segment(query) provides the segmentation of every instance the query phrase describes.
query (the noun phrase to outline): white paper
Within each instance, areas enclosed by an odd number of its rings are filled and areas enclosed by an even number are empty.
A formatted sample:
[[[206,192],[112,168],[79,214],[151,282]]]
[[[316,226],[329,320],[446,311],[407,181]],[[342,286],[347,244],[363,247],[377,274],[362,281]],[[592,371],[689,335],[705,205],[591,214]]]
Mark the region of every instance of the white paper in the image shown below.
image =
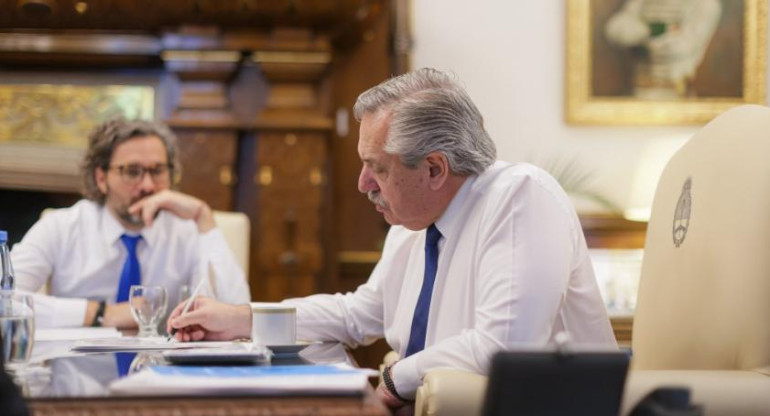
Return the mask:
[[[107,339],[96,339],[77,341],[73,343],[71,348],[73,351],[86,352],[109,351],[126,351],[159,350],[185,349],[196,348],[211,348],[232,347],[239,343],[233,341],[221,342],[179,342],[162,337],[149,338],[127,337]]]
[[[74,327],[72,328],[59,328],[37,329],[35,332],[35,341],[70,341],[91,339],[112,338],[119,338],[123,336],[115,327]]]
[[[239,366],[235,367],[219,366],[194,367],[190,366],[163,366],[147,368],[141,371],[115,381],[109,387],[112,393],[118,395],[189,395],[193,394],[216,395],[226,394],[231,395],[277,395],[288,394],[351,395],[362,394],[368,386],[368,378],[377,376],[378,372],[368,369],[358,369],[345,364],[329,365],[257,366]]]

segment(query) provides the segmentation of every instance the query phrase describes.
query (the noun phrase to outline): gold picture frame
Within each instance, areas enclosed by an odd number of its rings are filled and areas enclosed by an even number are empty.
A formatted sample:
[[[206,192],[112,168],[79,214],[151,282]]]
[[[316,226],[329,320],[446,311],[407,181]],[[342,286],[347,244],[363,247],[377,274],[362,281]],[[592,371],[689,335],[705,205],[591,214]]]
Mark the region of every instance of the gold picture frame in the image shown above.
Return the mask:
[[[629,68],[628,54],[604,59],[614,53],[604,37],[603,26],[608,11],[613,8],[617,9],[625,0],[567,0],[566,107],[567,123],[581,125],[640,125],[703,124],[733,106],[750,103],[765,104],[767,0],[729,0],[721,2],[723,10],[711,44],[698,68],[699,73],[708,63],[718,69],[709,73],[718,75],[720,82],[727,87],[721,89],[704,76],[696,75],[696,82],[700,82],[708,93],[672,99],[638,98],[623,85],[623,81],[607,81],[621,78],[630,79],[630,75],[611,77],[612,68]],[[725,53],[741,53],[740,66],[729,65],[731,71],[735,73],[730,84],[722,79],[725,65]],[[721,55],[714,52],[720,45],[725,52]],[[602,82],[619,86],[614,91]]]

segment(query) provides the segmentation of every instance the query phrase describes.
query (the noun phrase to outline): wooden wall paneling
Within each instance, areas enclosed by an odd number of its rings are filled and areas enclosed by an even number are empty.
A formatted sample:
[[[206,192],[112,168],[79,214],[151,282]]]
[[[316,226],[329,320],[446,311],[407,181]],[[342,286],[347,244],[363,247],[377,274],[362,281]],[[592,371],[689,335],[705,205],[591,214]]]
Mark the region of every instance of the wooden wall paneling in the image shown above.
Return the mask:
[[[257,201],[245,204],[256,207],[252,222],[258,225],[257,242],[252,263],[257,271],[255,287],[252,291],[255,299],[275,301],[290,297],[310,295],[318,291],[325,272],[325,242],[328,238],[321,223],[331,207],[327,198],[329,181],[328,140],[332,123],[326,106],[328,89],[323,88],[323,79],[331,59],[331,49],[328,40],[307,30],[276,30],[270,41],[259,44],[261,48],[252,53],[251,60],[257,65],[269,84],[269,92],[266,103],[254,121],[256,137],[252,162],[255,166],[253,181],[258,190],[250,193],[258,196]]]
[[[252,300],[265,300],[265,285],[260,273],[261,262],[257,254],[261,252],[260,240],[262,232],[258,225],[261,217],[259,209],[259,203],[262,197],[258,179],[256,159],[257,151],[257,132],[250,130],[241,135],[238,145],[238,180],[235,186],[236,193],[235,202],[235,210],[244,213],[250,218],[251,226],[249,264],[249,285]]]
[[[359,15],[367,9],[385,2],[384,0],[281,0],[259,1],[250,0],[232,1],[206,0],[166,0],[162,1],[138,0],[0,0],[0,28],[47,29],[76,29],[116,31],[151,31],[161,28],[188,24],[207,25],[229,28],[243,28],[250,29],[293,25],[301,27],[311,27],[318,31],[338,31],[359,20]]]
[[[230,129],[200,129],[179,127],[174,130],[179,141],[181,169],[180,181],[177,185],[180,191],[197,197],[207,202],[213,209],[227,211],[234,211],[234,190],[238,179],[236,166],[238,131]]]
[[[233,112],[230,103],[229,89],[232,80],[235,76],[240,66],[241,56],[240,52],[224,50],[164,50],[161,55],[167,70],[176,75],[180,82],[179,89],[179,96],[176,102],[176,106],[167,121],[170,125],[178,127],[203,128],[237,128],[241,124]]]
[[[258,201],[259,257],[260,273],[264,279],[262,298],[270,300],[280,300],[288,297],[305,296],[318,292],[317,282],[323,267],[324,258],[321,237],[321,224],[323,189],[326,185],[324,166],[326,162],[326,134],[311,132],[291,133],[271,131],[259,134],[256,158],[257,172],[255,180],[260,187],[260,197]]]
[[[237,146],[239,123],[231,108],[229,97],[230,83],[237,73],[241,59],[241,52],[213,49],[167,49],[160,54],[167,70],[179,79],[179,95],[175,102],[175,107],[166,121],[178,134],[182,168],[179,186],[180,190],[205,200],[216,210],[232,210],[234,206],[234,186],[237,180],[236,174]],[[196,45],[217,46],[218,36],[216,31],[198,30],[189,35],[193,41],[178,43],[182,46]],[[171,38],[174,42],[164,41],[165,45],[174,45],[183,34],[169,33],[164,34],[164,39]]]

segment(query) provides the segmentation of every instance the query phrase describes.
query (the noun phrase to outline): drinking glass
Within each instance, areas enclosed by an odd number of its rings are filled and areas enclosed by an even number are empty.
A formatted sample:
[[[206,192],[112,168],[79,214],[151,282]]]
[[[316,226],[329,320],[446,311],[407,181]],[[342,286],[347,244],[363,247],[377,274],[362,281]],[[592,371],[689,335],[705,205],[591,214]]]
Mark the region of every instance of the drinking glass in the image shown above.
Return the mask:
[[[31,355],[34,343],[35,323],[34,315],[33,298],[32,294],[25,294],[9,291],[0,291],[0,334],[2,359],[7,369],[11,371],[20,370],[25,366]]]
[[[167,293],[165,288],[161,286],[154,286],[134,285],[130,287],[129,300],[130,309],[134,319],[137,323],[139,328],[138,337],[156,337],[160,336],[158,332],[158,325],[166,310],[167,306]]]
[[[189,285],[181,285],[179,289],[179,295],[177,303],[178,304],[186,300],[190,297],[191,294]]]
[[[134,359],[131,364],[129,369],[128,374],[132,374],[140,371],[148,367],[161,365],[165,362],[161,353],[157,352],[139,352]]]

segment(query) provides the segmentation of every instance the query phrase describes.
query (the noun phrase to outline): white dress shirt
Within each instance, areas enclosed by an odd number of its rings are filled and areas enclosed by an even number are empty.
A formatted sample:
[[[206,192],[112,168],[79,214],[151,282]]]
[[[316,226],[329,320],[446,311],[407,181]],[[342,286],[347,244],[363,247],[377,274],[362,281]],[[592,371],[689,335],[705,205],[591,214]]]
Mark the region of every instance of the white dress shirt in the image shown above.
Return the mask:
[[[82,326],[88,300],[101,300],[115,304],[121,274],[127,255],[127,250],[120,238],[126,231],[104,206],[88,200],[81,200],[71,207],[57,210],[41,218],[13,248],[11,255],[17,289],[34,292],[47,284],[50,296],[39,294],[34,299],[37,326],[42,328]],[[200,234],[194,221],[181,219],[170,213],[161,211],[152,226],[141,231],[142,238],[137,245],[137,256],[140,264],[142,284],[164,286],[168,294],[168,312],[178,303],[180,288],[187,284],[191,291],[203,276],[209,279],[201,292],[229,303],[244,303],[250,300],[248,285],[243,273],[219,229]]]
[[[545,172],[531,165],[497,162],[480,175],[469,177],[435,224],[443,236],[439,242],[439,257],[429,316],[424,350],[401,360],[392,369],[393,380],[400,395],[412,399],[426,372],[438,368],[452,368],[486,374],[492,354],[502,349],[544,347],[560,332],[566,331],[575,345],[588,345],[601,348],[618,348],[594,276],[581,226],[569,199],[555,180]],[[423,281],[425,230],[415,232],[396,225],[388,232],[381,258],[368,281],[351,294],[318,295],[286,301],[297,306],[297,334],[300,339],[340,340],[351,345],[366,344],[384,336],[391,347],[403,356],[409,339],[414,310]]]

